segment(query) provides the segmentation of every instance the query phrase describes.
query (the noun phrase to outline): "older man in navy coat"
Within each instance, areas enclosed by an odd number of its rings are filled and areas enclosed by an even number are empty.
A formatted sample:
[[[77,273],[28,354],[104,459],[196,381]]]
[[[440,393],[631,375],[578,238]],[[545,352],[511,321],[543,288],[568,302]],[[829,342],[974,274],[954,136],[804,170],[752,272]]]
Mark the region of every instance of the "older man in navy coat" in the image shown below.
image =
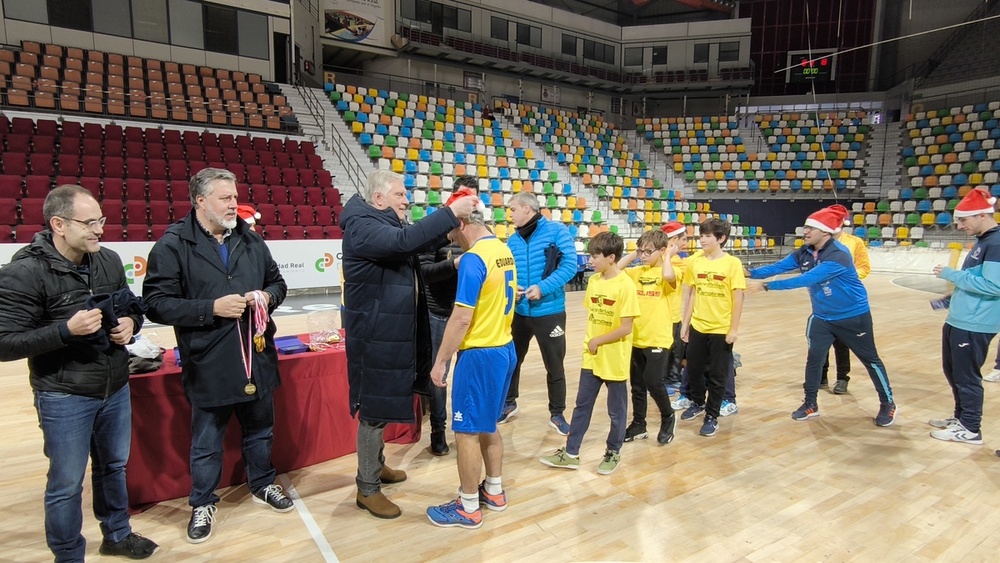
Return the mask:
[[[414,391],[428,391],[431,354],[428,312],[420,278],[418,254],[440,245],[451,230],[459,225],[458,217],[467,217],[479,201],[471,197],[461,198],[412,225],[405,224],[405,212],[408,204],[402,176],[381,169],[369,175],[364,193],[351,197],[339,218],[343,232],[343,298],[351,410],[359,419],[357,450],[359,463],[357,505],[379,518],[397,518],[402,511],[381,492],[381,483],[397,483],[406,479],[405,472],[385,467],[383,431],[388,422],[414,422],[412,399]]]

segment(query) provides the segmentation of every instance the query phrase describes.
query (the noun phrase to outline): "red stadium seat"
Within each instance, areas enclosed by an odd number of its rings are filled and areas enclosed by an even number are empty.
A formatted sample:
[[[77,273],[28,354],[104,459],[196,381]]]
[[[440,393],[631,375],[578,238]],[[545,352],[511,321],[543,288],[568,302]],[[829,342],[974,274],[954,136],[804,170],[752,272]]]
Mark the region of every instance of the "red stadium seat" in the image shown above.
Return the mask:
[[[284,240],[284,228],[281,226],[270,225],[264,227],[263,237],[268,240]]]
[[[33,225],[37,226],[44,225],[43,208],[44,198],[25,198],[21,200],[21,213],[22,223],[29,225]]]
[[[306,238],[305,227],[298,225],[288,225],[285,227],[286,233],[286,238],[289,240],[302,240]]]

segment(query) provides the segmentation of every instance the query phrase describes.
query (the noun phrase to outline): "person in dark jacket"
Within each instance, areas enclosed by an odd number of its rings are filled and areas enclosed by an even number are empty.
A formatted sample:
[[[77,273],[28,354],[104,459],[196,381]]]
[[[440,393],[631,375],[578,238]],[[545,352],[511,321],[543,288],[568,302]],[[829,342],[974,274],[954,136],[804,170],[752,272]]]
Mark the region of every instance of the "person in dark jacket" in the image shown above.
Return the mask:
[[[346,337],[351,413],[358,416],[357,451],[359,467],[357,477],[357,505],[379,518],[397,518],[402,511],[381,492],[381,483],[397,483],[406,479],[405,472],[385,467],[383,431],[388,422],[414,422],[413,392],[429,392],[431,351],[426,297],[422,291],[418,255],[441,245],[449,232],[459,224],[457,217],[467,217],[476,206],[476,198],[461,198],[412,225],[404,225],[407,198],[402,176],[389,171],[379,170],[369,175],[363,195],[354,195],[344,207],[340,220],[343,231],[343,321]]]
[[[520,371],[532,338],[537,342],[546,372],[549,416],[549,425],[562,435],[568,435],[569,425],[564,416],[566,393],[564,363],[566,351],[565,325],[566,321],[565,300],[565,286],[575,276],[577,269],[576,251],[573,239],[565,225],[547,219],[540,214],[538,202],[532,193],[520,192],[511,198],[509,205],[516,230],[506,241],[514,257],[520,286],[513,324],[513,336],[518,360],[499,423],[508,422],[519,411],[516,401],[518,396]]]
[[[40,232],[0,270],[0,361],[28,358],[29,377],[49,465],[44,503],[46,540],[57,561],[83,562],[87,544],[82,532],[82,486],[88,458],[92,458],[93,504],[104,538],[99,550],[102,555],[124,555],[137,560],[151,556],[158,545],[132,531],[128,511],[125,468],[131,444],[131,409],[127,345],[142,326],[142,314],[121,315],[105,335],[111,346],[99,351],[93,340],[107,320],[99,308],[88,309],[85,304],[91,294],[128,291],[120,256],[98,244],[105,220],[98,202],[83,187],[66,185],[51,190],[43,203],[43,216],[49,228]]]
[[[287,286],[264,240],[237,216],[237,189],[235,176],[226,170],[207,168],[197,173],[190,181],[190,197],[194,210],[167,230],[150,252],[143,289],[150,320],[173,326],[182,362],[182,380],[192,413],[192,443],[190,457],[192,487],[189,503],[193,510],[186,535],[190,543],[201,543],[211,536],[223,459],[223,436],[234,412],[242,428],[243,457],[253,501],[279,512],[289,512],[294,506],[274,481],[276,473],[271,463],[274,418],[273,393],[280,384],[274,340],[275,323],[268,317],[286,297]]]
[[[803,421],[819,416],[817,395],[822,375],[822,365],[827,361],[830,347],[835,339],[839,340],[855,354],[866,368],[880,399],[880,409],[873,422],[878,426],[890,426],[894,421],[896,410],[888,375],[875,346],[872,318],[867,293],[858,276],[852,256],[847,248],[834,238],[843,226],[845,209],[841,206],[832,206],[813,213],[805,220],[803,246],[777,263],[749,270],[748,292],[808,288],[813,311],[807,323],[806,333],[808,348],[805,375],[805,402],[790,415],[794,420]],[[765,282],[759,280],[797,269],[802,274],[791,278]]]
[[[444,331],[453,309],[457,287],[457,272],[460,258],[464,251],[459,244],[451,241],[448,244],[420,255],[420,270],[426,284],[424,288],[428,304],[431,335],[431,344],[433,352],[432,362],[436,360],[437,352],[440,347]],[[445,431],[447,419],[447,385],[441,387],[434,385],[430,392],[431,454],[439,456],[447,455],[450,451],[446,440]],[[475,195],[478,190],[478,179],[473,176],[460,176],[455,179],[453,187],[455,191],[465,188]],[[450,361],[445,363],[445,377],[450,366]]]

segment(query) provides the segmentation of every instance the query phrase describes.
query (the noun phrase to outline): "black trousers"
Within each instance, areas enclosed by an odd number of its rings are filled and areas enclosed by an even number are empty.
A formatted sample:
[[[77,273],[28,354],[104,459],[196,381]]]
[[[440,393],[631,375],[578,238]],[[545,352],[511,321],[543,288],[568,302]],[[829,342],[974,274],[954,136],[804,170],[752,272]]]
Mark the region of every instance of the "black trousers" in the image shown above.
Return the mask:
[[[689,376],[688,385],[689,397],[694,404],[704,406],[708,415],[718,418],[725,392],[726,378],[732,363],[732,345],[725,341],[726,334],[703,334],[690,327],[686,353]],[[706,374],[702,378],[695,374]]]
[[[982,382],[981,367],[986,360],[994,334],[980,333],[959,329],[945,323],[943,327],[942,342],[942,357],[944,374],[952,390],[955,404],[954,417],[960,420],[969,432],[979,433],[982,419],[984,394]]]
[[[662,421],[674,416],[662,377],[665,365],[669,359],[668,349],[662,348],[640,348],[632,347],[630,372],[631,394],[633,409],[632,422],[645,425],[647,410],[647,392],[653,399],[660,411]]]
[[[564,367],[564,361],[566,353],[566,343],[565,330],[566,312],[562,312],[540,317],[528,317],[515,314],[512,324],[512,337],[517,357],[517,361],[506,400],[507,405],[513,403],[518,399],[520,371],[532,338],[534,337],[538,345],[546,372],[549,411],[552,416],[562,414],[566,407],[566,387]]]
[[[884,404],[893,402],[891,387],[884,365],[878,355],[874,342],[872,319],[870,312],[854,317],[833,321],[825,321],[811,315],[807,323],[806,334],[808,345],[808,351],[805,374],[805,401],[816,405],[818,389],[822,375],[822,364],[828,358],[830,346],[835,339],[840,340],[856,355],[865,367],[879,396],[880,402]]]
[[[843,343],[839,340],[835,339],[832,346],[834,351],[834,355],[836,368],[836,377],[837,381],[850,381],[849,373],[851,367],[850,360],[850,349]],[[828,373],[830,364],[828,356],[823,366],[821,383],[828,383]]]
[[[664,376],[664,384],[680,384],[682,379],[683,361],[685,357],[686,343],[680,338],[681,322],[673,323],[673,345],[669,350],[667,363],[665,367]]]

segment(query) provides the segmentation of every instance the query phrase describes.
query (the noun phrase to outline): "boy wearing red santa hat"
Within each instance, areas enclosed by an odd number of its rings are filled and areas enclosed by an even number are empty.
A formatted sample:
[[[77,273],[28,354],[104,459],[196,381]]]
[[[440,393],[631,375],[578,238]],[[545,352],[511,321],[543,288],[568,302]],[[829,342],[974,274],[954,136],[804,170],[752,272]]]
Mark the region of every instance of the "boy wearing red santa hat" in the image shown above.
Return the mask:
[[[929,433],[934,439],[979,445],[983,443],[980,429],[983,406],[983,392],[981,368],[989,351],[991,339],[1000,331],[1000,233],[994,214],[996,200],[985,189],[977,188],[967,194],[956,207],[954,214],[958,229],[977,238],[977,242],[968,254],[960,270],[939,266],[932,269],[936,276],[954,284],[954,292],[947,298],[949,313],[943,327],[942,350],[943,371],[955,398],[953,417],[929,420],[929,424],[939,429]]]
[[[805,287],[809,291],[813,312],[807,322],[806,334],[809,347],[806,365],[804,403],[790,416],[798,422],[819,416],[817,396],[823,367],[834,339],[840,340],[860,359],[867,370],[879,396],[881,407],[873,422],[878,426],[888,426],[893,423],[896,409],[887,373],[875,347],[872,320],[867,293],[860,281],[850,251],[834,238],[841,231],[847,212],[841,205],[819,210],[808,217],[804,227],[804,245],[776,264],[749,270],[751,280],[747,282],[748,291],[784,290]],[[764,282],[758,280],[798,269],[801,275],[786,279]]]

